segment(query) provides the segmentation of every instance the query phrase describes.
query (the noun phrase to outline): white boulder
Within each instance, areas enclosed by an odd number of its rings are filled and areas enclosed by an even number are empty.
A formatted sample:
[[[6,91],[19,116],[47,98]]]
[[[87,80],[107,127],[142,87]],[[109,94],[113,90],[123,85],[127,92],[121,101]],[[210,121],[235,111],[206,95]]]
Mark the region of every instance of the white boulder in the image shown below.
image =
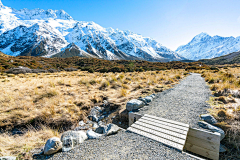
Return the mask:
[[[55,137],[51,137],[53,138],[48,139],[45,145],[44,150],[44,154],[47,155],[53,154],[59,151],[62,147],[62,143],[59,138]]]
[[[145,104],[144,102],[136,99],[134,99],[130,100],[128,103],[127,101],[126,108],[128,111],[136,110],[143,107]]]
[[[86,140],[88,138],[85,132],[81,131],[66,131],[68,132],[64,132],[61,137],[61,142],[62,140],[63,144],[62,150],[63,152],[68,151],[79,145],[79,144],[84,142],[84,140]]]
[[[91,130],[88,130],[87,133],[88,139],[96,139],[102,136],[102,134],[99,134]]]

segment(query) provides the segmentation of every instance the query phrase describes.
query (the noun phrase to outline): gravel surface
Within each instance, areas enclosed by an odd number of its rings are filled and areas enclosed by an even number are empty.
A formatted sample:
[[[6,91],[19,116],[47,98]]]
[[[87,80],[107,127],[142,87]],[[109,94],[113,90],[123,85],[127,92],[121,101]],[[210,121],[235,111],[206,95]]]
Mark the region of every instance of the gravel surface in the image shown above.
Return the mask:
[[[206,84],[205,80],[201,76],[200,74],[193,73],[187,77],[178,84],[173,88],[157,94],[153,102],[150,103],[150,105],[143,108],[138,112],[143,115],[146,114],[152,115],[164,118],[181,122],[189,124],[191,128],[199,128],[197,123],[200,119],[199,115],[207,113],[206,109],[210,109],[210,105],[205,101],[208,101],[211,94],[209,88]]]
[[[169,159],[173,160],[180,159],[178,160],[191,159],[195,159],[184,153],[182,153],[172,148],[170,148],[158,142],[142,136],[129,132],[121,131],[117,134],[113,135],[105,137],[105,136],[99,139],[91,140],[87,140],[78,147],[68,152],[61,152],[56,154],[52,156],[44,157],[39,156],[38,159],[61,159],[67,160],[72,159],[76,160],[83,159],[96,160],[94,159],[100,160],[104,159],[105,160],[116,160],[120,159],[124,160],[131,159],[149,159],[153,160],[155,159],[160,160],[164,160]]]
[[[92,140],[87,140],[78,147],[68,152],[60,152],[54,155],[46,157],[40,156],[34,157],[37,159],[77,159],[75,160],[84,159],[154,159],[163,160],[170,159],[174,160],[177,159],[195,159],[189,156],[163,144],[145,137],[126,131],[121,131],[117,134]],[[186,123],[190,124],[191,127],[197,127],[198,129],[197,123],[200,114],[207,113],[206,109],[209,107],[205,101],[209,100],[210,91],[206,85],[204,79],[198,74],[192,74],[183,80],[172,89],[163,92],[156,95],[156,99],[148,106],[144,107],[140,112],[142,114],[149,114]]]

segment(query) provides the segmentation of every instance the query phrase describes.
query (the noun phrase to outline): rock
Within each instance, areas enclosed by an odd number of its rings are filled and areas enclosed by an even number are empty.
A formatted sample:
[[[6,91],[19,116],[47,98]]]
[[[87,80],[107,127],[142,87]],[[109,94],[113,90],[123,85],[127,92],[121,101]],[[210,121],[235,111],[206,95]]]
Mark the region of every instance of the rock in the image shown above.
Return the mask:
[[[84,121],[80,121],[79,124],[79,126],[84,126],[85,125]]]
[[[0,157],[0,160],[16,160],[16,157],[10,156],[3,156],[5,157]]]
[[[240,98],[240,90],[230,90],[230,93],[234,96],[232,97]]]
[[[32,70],[27,67],[19,66],[20,67],[12,68],[6,71],[6,73],[17,74],[23,74],[28,73],[32,73]]]
[[[99,121],[98,124],[100,126],[105,126],[107,124],[105,122]]]
[[[93,121],[98,122],[99,120],[100,114],[102,111],[100,107],[98,106],[96,106],[92,108],[88,117],[90,119]]]
[[[91,127],[87,126],[78,126],[80,127],[76,127],[74,130],[74,131],[87,130]]]
[[[154,94],[153,94],[148,97],[152,97],[153,99],[157,96]]]
[[[212,115],[206,114],[204,114],[200,116],[201,118],[201,119],[210,124],[214,124],[218,122],[217,121]]]
[[[207,129],[213,132],[217,132],[221,134],[220,141],[225,137],[225,135],[224,131],[220,128],[212,125],[204,121],[199,121],[198,124],[199,126],[205,129]]]
[[[95,122],[93,122],[89,120],[88,119],[87,124],[93,124]]]
[[[107,127],[107,131],[106,135],[108,136],[109,135],[116,134],[120,129],[117,125],[113,124],[108,124]]]
[[[145,103],[146,106],[148,104],[146,100],[145,99],[145,98],[140,97],[137,99]]]
[[[104,105],[105,104],[108,104],[108,101],[107,100],[103,100]]]
[[[100,121],[99,120],[97,116],[98,115],[89,115],[88,118],[93,121],[96,122]]]
[[[151,102],[152,102],[153,98],[150,96],[148,96],[144,98],[148,103]]]
[[[96,123],[93,123],[93,124],[92,128],[95,129],[99,127],[100,126]]]
[[[85,132],[81,131],[66,131],[68,132],[64,132],[61,137],[61,142],[62,140],[63,144],[62,150],[63,152],[68,151],[75,147],[81,143],[88,138]]]
[[[101,115],[98,120],[99,121],[100,121],[105,118],[105,115]]]
[[[145,104],[144,102],[136,99],[132,99],[134,100],[130,100],[128,103],[127,101],[126,108],[128,111],[136,110],[143,107]]]
[[[53,154],[59,151],[62,147],[62,143],[59,138],[55,137],[48,139],[45,145],[44,150],[44,154],[47,155]]]
[[[222,153],[227,151],[227,149],[224,145],[220,144],[220,147],[219,152]]]
[[[102,136],[102,134],[99,134],[91,130],[88,130],[87,133],[88,139],[96,139]]]
[[[108,130],[107,126],[102,125],[98,127],[95,131],[96,133],[103,134],[107,133],[107,128]]]

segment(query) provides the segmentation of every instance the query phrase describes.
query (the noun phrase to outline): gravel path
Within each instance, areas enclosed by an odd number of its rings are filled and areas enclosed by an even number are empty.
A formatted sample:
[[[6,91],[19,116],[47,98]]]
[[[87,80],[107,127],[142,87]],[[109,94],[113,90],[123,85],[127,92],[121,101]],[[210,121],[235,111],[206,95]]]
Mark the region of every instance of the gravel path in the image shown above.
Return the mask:
[[[37,157],[40,159],[76,159],[74,160],[83,159],[152,159],[159,159],[157,160],[166,159],[173,159],[171,160],[180,159],[195,159],[186,154],[164,145],[163,144],[145,137],[130,132],[120,131],[118,134],[93,140],[87,140],[78,147],[68,152],[61,152],[49,157]],[[190,124],[191,127],[197,127],[197,123],[200,114],[206,113],[206,109],[209,107],[205,101],[209,100],[210,91],[206,85],[204,79],[198,74],[192,74],[183,80],[172,89],[163,92],[156,95],[156,99],[148,106],[143,108],[140,112],[142,114],[149,114],[166,118],[179,121]]]
[[[210,108],[209,104],[205,102],[208,101],[211,94],[209,88],[206,84],[204,79],[198,74],[193,73],[187,77],[178,84],[173,88],[165,91],[156,95],[156,98],[150,105],[143,108],[138,112],[143,115],[148,114],[168,119],[174,120],[185,123],[189,124],[193,128],[199,128],[197,124],[198,120],[200,119],[199,115],[202,114],[207,113],[206,109]]]

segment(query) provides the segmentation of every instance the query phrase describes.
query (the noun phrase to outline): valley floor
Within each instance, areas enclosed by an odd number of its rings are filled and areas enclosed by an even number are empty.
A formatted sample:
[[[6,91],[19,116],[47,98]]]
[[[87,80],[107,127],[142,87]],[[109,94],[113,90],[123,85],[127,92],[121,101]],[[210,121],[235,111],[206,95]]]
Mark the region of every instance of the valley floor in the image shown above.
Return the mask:
[[[26,74],[13,75],[11,74],[2,76],[0,80],[0,110],[0,126],[1,130],[0,137],[0,156],[7,156],[11,155],[15,156],[26,157],[31,156],[30,151],[35,148],[39,148],[43,147],[47,139],[55,136],[60,137],[62,132],[77,127],[78,122],[82,120],[87,121],[87,117],[92,107],[102,105],[103,100],[107,100],[111,105],[103,110],[108,113],[109,117],[103,120],[107,123],[118,123],[121,127],[126,128],[128,123],[128,112],[126,112],[126,104],[129,100],[154,93],[161,92],[171,87],[188,74],[184,70],[180,69],[174,69],[176,70],[139,72],[117,73],[90,73],[85,71],[65,72],[54,73]]]

